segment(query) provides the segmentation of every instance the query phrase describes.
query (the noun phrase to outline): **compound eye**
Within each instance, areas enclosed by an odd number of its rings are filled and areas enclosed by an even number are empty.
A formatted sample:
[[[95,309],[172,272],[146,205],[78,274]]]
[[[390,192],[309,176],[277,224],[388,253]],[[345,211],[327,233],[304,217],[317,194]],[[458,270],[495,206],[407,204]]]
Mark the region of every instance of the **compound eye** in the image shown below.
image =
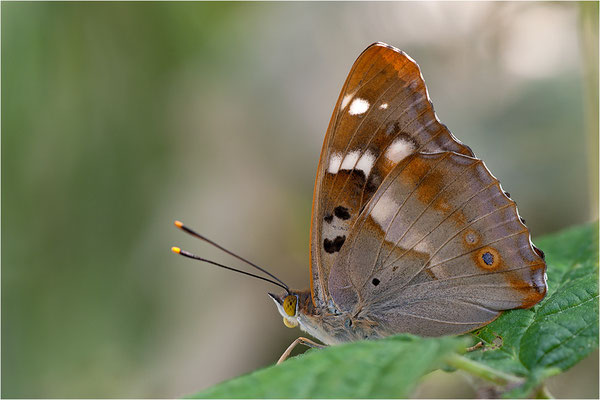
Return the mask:
[[[295,316],[296,312],[297,298],[295,295],[290,295],[285,298],[285,299],[283,303],[283,308],[288,316]]]

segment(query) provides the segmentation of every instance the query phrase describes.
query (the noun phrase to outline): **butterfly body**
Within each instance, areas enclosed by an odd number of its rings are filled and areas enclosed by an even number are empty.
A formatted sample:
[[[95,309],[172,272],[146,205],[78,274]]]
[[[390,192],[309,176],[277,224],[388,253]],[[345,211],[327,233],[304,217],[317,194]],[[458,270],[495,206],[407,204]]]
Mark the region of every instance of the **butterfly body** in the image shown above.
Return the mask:
[[[418,65],[402,51],[381,43],[375,43],[367,48],[354,63],[337,102],[325,139],[317,172],[313,202],[311,233],[311,290],[287,292],[279,296],[271,295],[288,326],[300,325],[302,329],[327,344],[382,337],[403,332],[426,336],[466,333],[491,322],[505,310],[532,307],[544,297],[546,292],[545,264],[542,252],[531,243],[529,231],[518,213],[515,203],[472,150],[455,138],[436,117]],[[290,295],[298,299],[295,312],[285,311],[282,305]]]
[[[392,333],[386,332],[381,324],[371,320],[361,315],[353,315],[348,312],[341,312],[331,307],[315,307],[312,302],[310,291],[308,289],[303,291],[291,291],[292,296],[297,296],[298,300],[298,309],[294,316],[289,316],[283,311],[281,315],[289,321],[286,325],[291,326],[299,325],[301,329],[322,342],[329,345],[365,339],[374,339],[387,336]],[[281,305],[286,297],[290,295],[286,292],[279,295],[270,294],[276,304]]]

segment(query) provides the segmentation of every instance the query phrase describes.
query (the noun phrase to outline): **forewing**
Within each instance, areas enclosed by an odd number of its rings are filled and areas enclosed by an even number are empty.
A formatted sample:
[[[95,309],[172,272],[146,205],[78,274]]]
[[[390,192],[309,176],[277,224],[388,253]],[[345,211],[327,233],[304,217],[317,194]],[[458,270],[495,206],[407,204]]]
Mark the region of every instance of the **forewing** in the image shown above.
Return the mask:
[[[515,204],[503,191],[497,179],[491,175],[481,160],[451,152],[427,154],[421,153],[414,154],[395,167],[382,184],[354,225],[343,249],[332,267],[329,283],[329,293],[339,309],[375,320],[390,333],[405,332],[427,336],[467,332],[493,320],[502,310],[531,307],[544,297],[546,291],[544,254],[531,244],[529,231],[520,218]]]
[[[344,85],[333,113],[323,146],[315,184],[311,232],[311,289],[315,303],[320,306],[328,302],[327,283],[330,270],[348,235],[348,231],[363,208],[395,165],[415,152],[427,152],[450,151],[467,155],[473,155],[470,149],[455,139],[448,130],[436,117],[418,66],[412,59],[399,50],[381,43],[376,43],[367,48],[355,62]]]

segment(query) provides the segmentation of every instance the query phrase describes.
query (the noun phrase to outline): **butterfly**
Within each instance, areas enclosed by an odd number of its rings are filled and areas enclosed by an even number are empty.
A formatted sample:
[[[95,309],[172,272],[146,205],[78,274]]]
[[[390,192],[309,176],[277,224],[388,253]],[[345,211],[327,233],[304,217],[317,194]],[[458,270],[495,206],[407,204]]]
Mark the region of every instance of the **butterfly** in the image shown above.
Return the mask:
[[[488,324],[506,310],[532,307],[544,298],[547,290],[544,253],[532,244],[529,231],[510,196],[471,149],[454,137],[436,116],[418,65],[412,58],[394,47],[378,42],[365,49],[352,66],[335,106],[325,138],[317,170],[313,200],[310,247],[310,289],[293,290],[267,271],[225,250],[269,275],[274,280],[243,272],[283,287],[284,293],[270,294],[286,326],[300,328],[326,345],[365,339],[376,339],[400,333],[433,336],[467,333]],[[285,352],[281,362],[298,342],[316,347],[322,346],[306,338],[298,338]],[[174,252],[232,269],[173,247]],[[224,249],[176,221],[177,226],[198,237]]]

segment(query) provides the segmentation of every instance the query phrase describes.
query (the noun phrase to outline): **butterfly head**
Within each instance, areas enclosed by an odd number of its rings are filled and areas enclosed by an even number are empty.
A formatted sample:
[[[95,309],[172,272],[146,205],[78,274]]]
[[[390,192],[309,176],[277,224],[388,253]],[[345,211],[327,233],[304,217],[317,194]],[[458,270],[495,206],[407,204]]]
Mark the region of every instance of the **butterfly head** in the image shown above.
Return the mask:
[[[269,295],[275,303],[280,314],[282,315],[285,326],[292,328],[296,327],[298,324],[298,314],[299,298],[298,294],[285,292],[280,295],[276,295],[271,293]]]

